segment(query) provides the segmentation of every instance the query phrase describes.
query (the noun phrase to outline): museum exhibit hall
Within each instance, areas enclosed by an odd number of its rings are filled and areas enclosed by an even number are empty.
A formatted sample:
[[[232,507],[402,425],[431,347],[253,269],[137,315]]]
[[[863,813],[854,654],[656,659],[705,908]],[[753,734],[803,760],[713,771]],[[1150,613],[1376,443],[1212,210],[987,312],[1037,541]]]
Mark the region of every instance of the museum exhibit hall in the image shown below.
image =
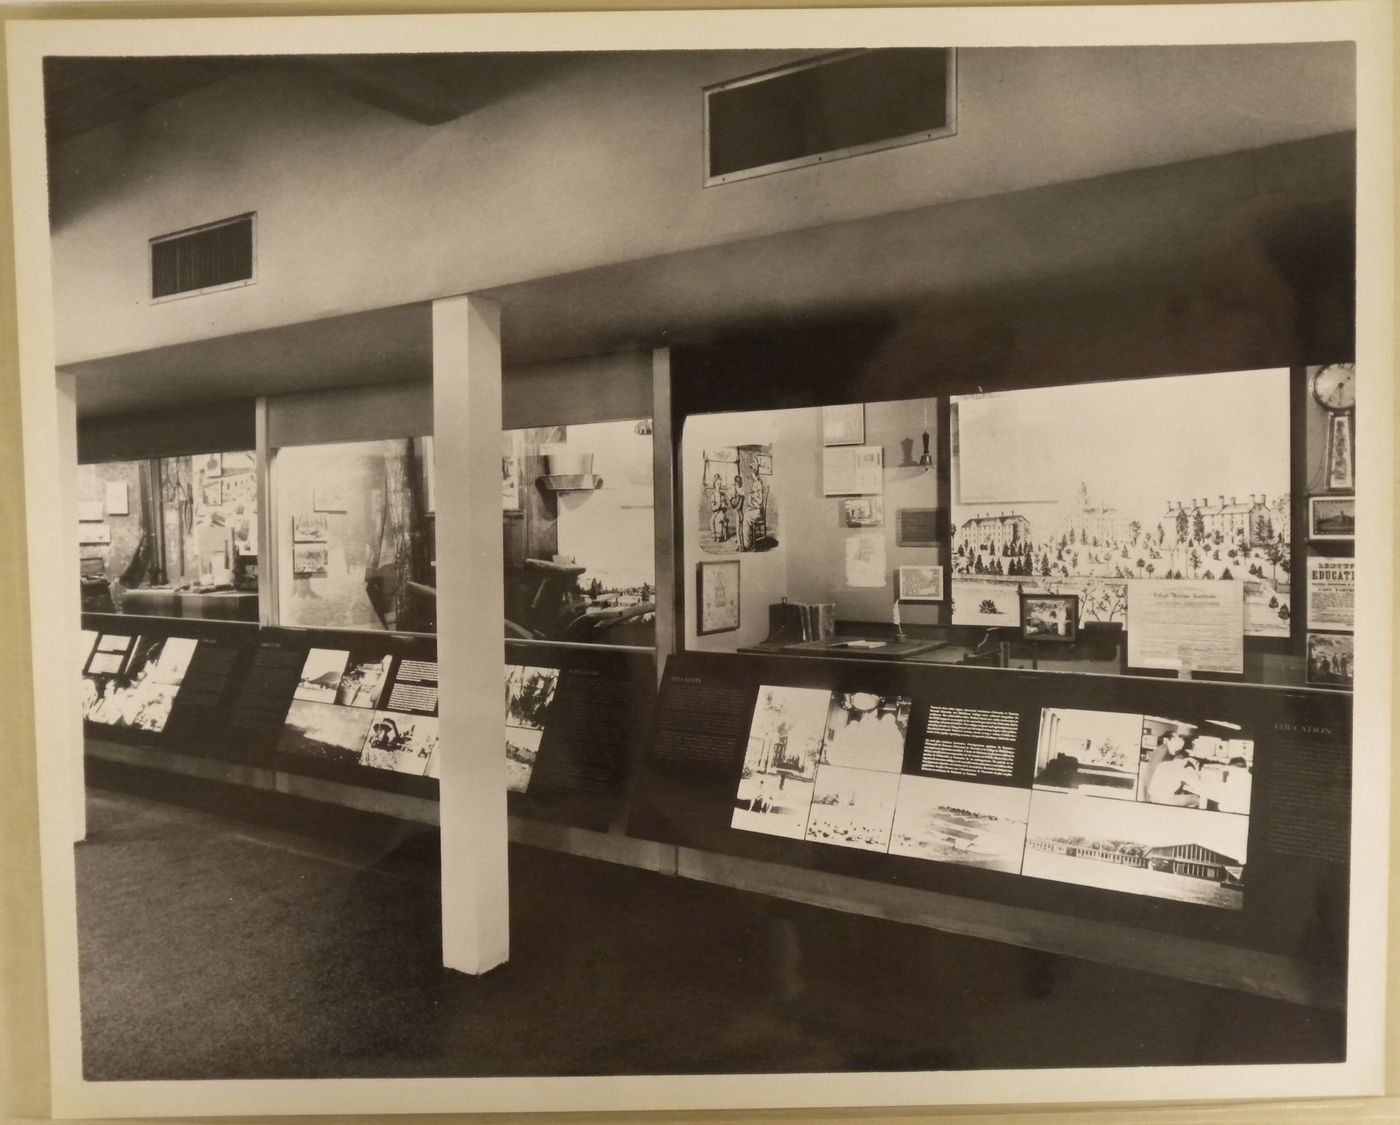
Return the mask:
[[[86,1081],[960,1072],[1346,1062],[1355,773],[1386,751],[1353,736],[1358,632],[1377,627],[1356,611],[1356,504],[1367,495],[1368,392],[1385,377],[1357,357],[1357,45],[1341,41],[1177,45],[109,55],[50,50],[42,60],[57,405],[50,451],[68,553],[54,560],[45,620],[68,669],[38,702],[73,847],[82,1073]]]

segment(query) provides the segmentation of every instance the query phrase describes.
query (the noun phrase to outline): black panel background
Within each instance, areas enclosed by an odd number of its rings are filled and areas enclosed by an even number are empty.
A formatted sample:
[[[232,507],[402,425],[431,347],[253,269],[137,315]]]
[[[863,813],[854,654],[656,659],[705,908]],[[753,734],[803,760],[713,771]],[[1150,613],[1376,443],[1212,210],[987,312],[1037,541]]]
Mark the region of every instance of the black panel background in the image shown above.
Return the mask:
[[[1268,689],[1242,685],[850,661],[696,654],[671,658],[657,709],[657,724],[664,718],[675,679],[689,676],[744,692],[751,709],[761,684],[909,694],[916,709],[933,702],[1021,711],[1019,754],[1033,760],[1041,706],[1172,714],[1229,713],[1254,730],[1256,746],[1244,907],[1235,911],[912,858],[769,836],[729,828],[744,755],[747,725],[733,742],[728,763],[690,764],[658,760],[654,746],[634,786],[626,831],[635,836],[789,865],[1291,954],[1333,973],[1344,969],[1348,902],[1347,862],[1282,853],[1267,846],[1263,830],[1286,781],[1270,763],[1275,725],[1328,729],[1330,736],[1311,736],[1332,753],[1332,785],[1317,799],[1335,821],[1343,848],[1349,837],[1351,698],[1341,693]]]

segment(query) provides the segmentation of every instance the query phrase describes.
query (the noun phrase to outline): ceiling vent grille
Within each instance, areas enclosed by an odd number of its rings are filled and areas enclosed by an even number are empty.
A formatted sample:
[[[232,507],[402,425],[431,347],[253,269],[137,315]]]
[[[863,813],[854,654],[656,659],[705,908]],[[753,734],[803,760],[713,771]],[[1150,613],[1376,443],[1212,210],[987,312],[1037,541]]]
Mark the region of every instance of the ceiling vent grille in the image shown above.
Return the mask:
[[[152,300],[157,301],[246,285],[254,281],[254,214],[250,213],[150,239]]]
[[[956,56],[952,48],[899,48],[837,52],[704,88],[706,157],[705,184],[709,186],[949,136],[956,133]]]

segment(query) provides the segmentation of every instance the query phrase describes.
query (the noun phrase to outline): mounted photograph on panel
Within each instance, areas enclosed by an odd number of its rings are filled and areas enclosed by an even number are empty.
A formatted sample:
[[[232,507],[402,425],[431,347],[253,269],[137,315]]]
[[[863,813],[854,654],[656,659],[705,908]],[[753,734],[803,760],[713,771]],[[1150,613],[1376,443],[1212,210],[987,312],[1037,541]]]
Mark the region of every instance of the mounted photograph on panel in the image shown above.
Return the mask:
[[[505,742],[507,766],[507,789],[513,792],[525,792],[530,781],[559,676],[558,668],[509,664],[505,667]]]

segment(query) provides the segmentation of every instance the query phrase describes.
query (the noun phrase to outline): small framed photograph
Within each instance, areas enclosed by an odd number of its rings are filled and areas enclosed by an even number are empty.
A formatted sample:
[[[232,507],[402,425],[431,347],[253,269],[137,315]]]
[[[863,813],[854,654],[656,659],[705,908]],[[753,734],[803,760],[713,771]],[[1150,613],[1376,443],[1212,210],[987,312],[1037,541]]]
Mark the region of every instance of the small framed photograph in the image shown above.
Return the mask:
[[[201,493],[202,504],[206,507],[220,507],[223,502],[223,490],[221,478],[203,481]]]
[[[860,445],[864,443],[865,435],[864,405],[859,403],[822,407],[823,446]]]
[[[1355,486],[1353,430],[1353,417],[1351,413],[1334,413],[1328,419],[1328,437],[1327,486],[1328,490],[1353,491]]]
[[[293,543],[322,543],[328,541],[329,521],[325,514],[317,512],[303,512],[293,517]]]
[[[295,544],[293,548],[293,573],[300,576],[326,573],[328,563],[328,546],[324,544]]]
[[[1354,635],[1347,633],[1322,633],[1308,632],[1307,637],[1307,662],[1306,677],[1307,683],[1320,686],[1351,689],[1354,685]]]
[[[898,600],[910,602],[940,602],[944,600],[944,568],[940,565],[912,565],[898,567]]]
[[[702,562],[697,563],[697,635],[704,635],[737,630],[740,625],[740,562],[736,560]]]
[[[1349,541],[1355,538],[1355,496],[1313,496],[1309,498],[1308,523],[1308,539],[1316,541]]]
[[[883,525],[884,501],[883,496],[864,496],[852,498],[842,500],[842,526],[848,528],[879,527]]]
[[[209,478],[221,477],[223,473],[223,458],[221,453],[211,453],[203,456],[198,463],[204,477]]]
[[[1079,598],[1077,594],[1022,593],[1020,597],[1021,632],[1024,639],[1039,642],[1072,643],[1076,640],[1079,615]]]

